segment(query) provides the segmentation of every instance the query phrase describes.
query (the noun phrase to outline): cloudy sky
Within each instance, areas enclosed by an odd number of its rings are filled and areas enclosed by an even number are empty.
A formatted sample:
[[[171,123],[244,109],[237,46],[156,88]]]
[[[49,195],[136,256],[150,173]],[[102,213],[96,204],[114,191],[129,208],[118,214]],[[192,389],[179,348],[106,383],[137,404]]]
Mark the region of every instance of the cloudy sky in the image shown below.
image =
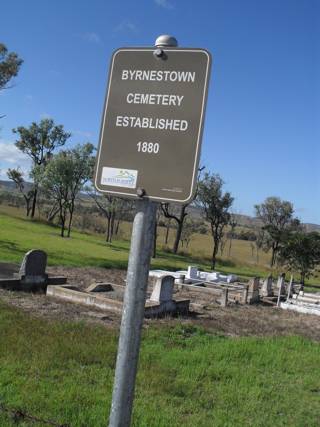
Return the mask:
[[[202,153],[202,163],[209,170],[219,173],[226,182],[225,188],[231,191],[235,198],[235,212],[252,215],[254,205],[269,196],[277,196],[293,202],[298,216],[305,222],[320,223],[319,135],[320,87],[319,78],[320,2],[316,0],[179,0],[148,0],[130,1],[80,0],[76,2],[59,0],[18,0],[3,2],[0,40],[24,59],[24,64],[11,89],[0,92],[0,115],[6,115],[0,122],[0,176],[4,178],[7,167],[20,166],[26,173],[30,165],[27,159],[15,149],[12,128],[50,117],[73,133],[70,145],[88,140],[97,145],[109,63],[112,52],[118,47],[152,45],[159,34],[168,33],[176,36],[181,47],[206,47],[213,54],[213,64]]]

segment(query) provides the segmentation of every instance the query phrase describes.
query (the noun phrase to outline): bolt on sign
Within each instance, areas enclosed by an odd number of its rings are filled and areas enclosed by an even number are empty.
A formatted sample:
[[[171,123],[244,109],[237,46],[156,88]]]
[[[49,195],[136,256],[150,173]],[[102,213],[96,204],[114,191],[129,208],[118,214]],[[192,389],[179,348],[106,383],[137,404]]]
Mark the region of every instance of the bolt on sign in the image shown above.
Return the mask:
[[[186,203],[192,200],[195,191],[206,102],[211,61],[210,53],[203,49],[163,48],[121,48],[114,52],[111,62],[108,86],[103,117],[94,179],[97,190],[116,196],[137,198],[143,196],[155,201]]]

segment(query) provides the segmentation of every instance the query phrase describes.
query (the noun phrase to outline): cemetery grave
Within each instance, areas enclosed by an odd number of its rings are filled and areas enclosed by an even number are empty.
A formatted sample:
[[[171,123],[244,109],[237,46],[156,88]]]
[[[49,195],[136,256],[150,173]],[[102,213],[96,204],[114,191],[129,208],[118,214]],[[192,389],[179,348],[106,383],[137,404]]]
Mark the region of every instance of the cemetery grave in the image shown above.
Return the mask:
[[[145,318],[157,317],[172,314],[177,315],[207,317],[218,307],[232,307],[239,305],[256,304],[260,303],[279,307],[288,310],[293,310],[308,314],[319,314],[320,300],[319,294],[303,293],[300,284],[286,283],[284,275],[280,275],[275,282],[271,275],[262,280],[258,277],[254,277],[247,282],[239,281],[236,275],[217,272],[200,271],[196,266],[189,266],[187,270],[179,270],[175,272],[162,270],[150,270],[145,309]],[[2,268],[3,272],[0,276],[0,287],[11,290],[28,292],[45,291],[47,297],[86,306],[119,316],[122,312],[125,283],[125,274],[115,277],[110,281],[107,274],[102,271],[98,278],[92,280],[90,273],[83,280],[75,279],[74,283],[66,284],[67,278],[64,273],[52,276],[46,272],[47,256],[44,251],[32,250],[26,253],[19,269],[14,271],[14,278],[10,277],[10,268],[7,272],[4,263]]]
[[[176,283],[173,292],[173,299],[181,298],[190,300],[189,316],[169,317],[150,319],[145,319],[146,327],[152,323],[171,325],[178,323],[200,325],[212,331],[230,336],[249,336],[298,335],[316,340],[320,340],[320,325],[314,315],[300,314],[290,310],[283,310],[275,309],[269,304],[262,303],[256,304],[244,304],[234,303],[229,299],[227,307],[221,306],[219,301],[220,297],[218,294],[211,296],[204,292],[199,292],[196,286],[180,288]],[[115,311],[98,309],[98,307],[90,306],[52,297],[48,297],[42,292],[33,292],[15,291],[0,287],[0,297],[5,303],[18,308],[25,312],[29,312],[33,316],[52,320],[81,321],[102,325],[108,328],[117,328],[120,322],[121,314]],[[46,270],[49,276],[60,276],[67,277],[67,283],[81,290],[85,291],[92,282],[98,284],[105,283],[116,284],[124,288],[126,271],[117,269],[107,269],[96,267],[82,267],[49,266]],[[16,264],[0,263],[0,278],[9,277],[19,272],[20,266]],[[151,278],[147,294],[151,295],[153,287]],[[259,286],[263,286],[262,280]],[[113,293],[109,293],[109,297],[113,295]],[[277,295],[271,298],[277,299]]]
[[[32,249],[26,253],[24,257],[18,273],[15,274],[16,277],[8,277],[0,278],[0,287],[7,288],[13,290],[34,291],[41,290],[45,291],[48,285],[63,284],[67,281],[66,277],[62,276],[49,277],[46,272],[47,260],[47,254],[41,250]]]
[[[121,285],[108,283],[101,283],[92,283],[85,291],[77,287],[69,285],[61,286],[48,286],[46,295],[72,302],[95,307],[100,309],[113,311],[121,314],[123,307],[124,284]],[[168,275],[164,275],[157,278],[153,286],[149,289],[145,306],[145,317],[155,317],[170,314],[179,314],[184,315],[188,314],[189,308],[189,299],[173,299],[173,292],[174,280],[172,276]]]

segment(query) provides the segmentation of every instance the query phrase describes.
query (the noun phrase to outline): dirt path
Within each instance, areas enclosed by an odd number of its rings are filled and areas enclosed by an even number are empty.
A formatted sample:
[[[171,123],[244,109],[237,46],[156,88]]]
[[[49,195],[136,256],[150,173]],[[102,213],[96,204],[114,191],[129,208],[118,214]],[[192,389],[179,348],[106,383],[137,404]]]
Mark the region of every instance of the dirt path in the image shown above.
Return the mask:
[[[196,325],[203,326],[213,332],[233,336],[262,336],[299,335],[320,341],[320,320],[319,316],[306,315],[261,305],[234,305],[224,308],[217,305],[200,312],[191,312],[188,318],[170,318],[145,320],[145,326],[160,324],[174,325],[178,322],[190,323]],[[120,323],[120,316],[110,311],[108,312],[47,297],[43,294],[34,294],[8,291],[0,288],[0,299],[7,303],[20,308],[37,316],[60,320],[83,320],[103,324],[108,327],[118,328]],[[95,281],[106,281],[110,283],[124,284],[125,271],[113,269],[90,268],[54,267],[48,267],[48,275],[63,275],[67,276],[69,284],[78,285],[82,290]],[[0,277],[7,277],[18,271],[18,267],[13,264],[0,263]]]

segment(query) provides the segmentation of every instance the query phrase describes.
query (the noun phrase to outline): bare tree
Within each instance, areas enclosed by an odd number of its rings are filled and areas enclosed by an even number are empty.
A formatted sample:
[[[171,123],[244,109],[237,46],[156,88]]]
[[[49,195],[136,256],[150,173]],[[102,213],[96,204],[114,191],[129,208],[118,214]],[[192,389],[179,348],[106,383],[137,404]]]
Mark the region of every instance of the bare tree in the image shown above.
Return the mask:
[[[173,247],[173,253],[177,254],[181,236],[181,235],[185,218],[189,214],[185,211],[189,205],[190,204],[184,204],[178,207],[172,205],[168,203],[163,203],[162,202],[161,207],[163,213],[166,218],[174,220],[176,223],[177,228],[176,230],[176,234]]]
[[[98,208],[101,214],[107,219],[106,236],[106,242],[112,243],[113,235],[118,235],[119,225],[121,220],[124,213],[132,210],[133,206],[133,201],[124,199],[117,197],[112,196],[108,194],[101,194],[91,187],[86,189],[87,194],[90,196]]]
[[[188,248],[191,241],[192,237],[198,230],[198,223],[189,217],[187,217],[184,224],[182,231],[181,238],[181,242],[183,248],[184,246]]]

